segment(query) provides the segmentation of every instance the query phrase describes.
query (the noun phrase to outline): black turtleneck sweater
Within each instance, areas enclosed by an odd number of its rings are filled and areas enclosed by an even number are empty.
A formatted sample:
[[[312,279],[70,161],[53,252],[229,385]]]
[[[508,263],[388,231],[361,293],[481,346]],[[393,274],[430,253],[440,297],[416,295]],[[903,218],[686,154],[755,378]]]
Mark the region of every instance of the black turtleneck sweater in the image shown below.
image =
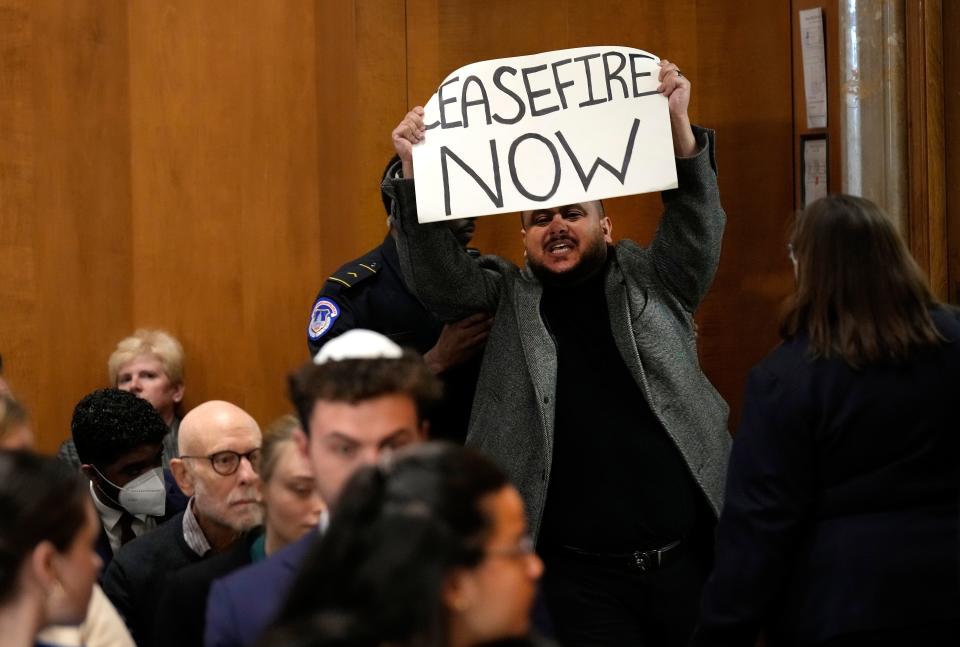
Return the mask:
[[[642,388],[634,381],[614,342],[604,286],[605,269],[578,286],[545,287],[540,310],[557,347],[558,366],[554,442],[550,480],[539,544],[542,549],[570,546],[593,552],[619,553],[661,547],[689,533],[696,522],[698,490],[680,453],[652,412]],[[611,248],[607,265],[615,252]]]

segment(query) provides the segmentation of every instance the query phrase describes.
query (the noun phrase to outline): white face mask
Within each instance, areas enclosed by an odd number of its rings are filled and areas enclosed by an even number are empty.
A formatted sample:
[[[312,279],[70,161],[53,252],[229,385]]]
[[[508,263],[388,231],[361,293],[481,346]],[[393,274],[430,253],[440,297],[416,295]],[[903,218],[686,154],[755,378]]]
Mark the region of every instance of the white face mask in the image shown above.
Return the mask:
[[[130,513],[135,515],[140,514],[155,516],[161,516],[165,513],[166,493],[166,488],[161,467],[157,467],[145,472],[121,488],[108,480],[97,470],[101,477],[119,490],[119,494],[117,503]]]

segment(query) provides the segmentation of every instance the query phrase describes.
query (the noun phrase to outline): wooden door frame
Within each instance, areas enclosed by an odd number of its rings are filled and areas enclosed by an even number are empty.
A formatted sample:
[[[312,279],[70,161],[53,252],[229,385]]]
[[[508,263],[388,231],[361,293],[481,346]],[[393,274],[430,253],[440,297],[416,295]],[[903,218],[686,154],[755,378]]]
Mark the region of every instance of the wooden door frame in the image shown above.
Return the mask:
[[[908,211],[905,232],[910,250],[929,278],[931,288],[938,299],[957,300],[958,296],[951,286],[956,284],[956,267],[952,271],[953,284],[949,264],[948,217],[952,215],[956,223],[956,208],[954,203],[951,215],[947,208],[947,167],[944,119],[945,106],[944,85],[944,48],[942,23],[944,12],[942,0],[906,0],[906,69],[908,108],[907,112],[908,201]]]

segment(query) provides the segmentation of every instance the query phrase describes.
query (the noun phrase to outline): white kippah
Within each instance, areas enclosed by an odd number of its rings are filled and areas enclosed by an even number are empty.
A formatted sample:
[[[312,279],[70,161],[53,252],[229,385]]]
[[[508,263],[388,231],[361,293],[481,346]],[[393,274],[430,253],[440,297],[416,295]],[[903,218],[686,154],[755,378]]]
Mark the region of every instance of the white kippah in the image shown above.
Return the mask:
[[[401,347],[382,334],[367,329],[352,329],[325,344],[313,359],[313,364],[320,365],[332,361],[338,361],[352,359],[400,358],[403,354]]]

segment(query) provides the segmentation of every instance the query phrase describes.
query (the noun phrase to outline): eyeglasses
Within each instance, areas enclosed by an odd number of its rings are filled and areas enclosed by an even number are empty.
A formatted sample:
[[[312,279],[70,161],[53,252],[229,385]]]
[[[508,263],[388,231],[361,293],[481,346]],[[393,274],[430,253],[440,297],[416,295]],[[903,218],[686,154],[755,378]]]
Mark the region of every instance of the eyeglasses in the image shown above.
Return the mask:
[[[533,540],[529,535],[524,535],[515,546],[507,547],[499,547],[489,548],[484,551],[485,556],[498,557],[502,557],[515,559],[531,555],[535,552],[535,545]]]
[[[181,456],[180,459],[208,459],[215,473],[225,476],[233,475],[239,468],[242,458],[246,458],[250,464],[255,473],[259,473],[261,450],[260,448],[256,448],[245,453],[240,453],[229,450],[220,451],[207,456]]]

